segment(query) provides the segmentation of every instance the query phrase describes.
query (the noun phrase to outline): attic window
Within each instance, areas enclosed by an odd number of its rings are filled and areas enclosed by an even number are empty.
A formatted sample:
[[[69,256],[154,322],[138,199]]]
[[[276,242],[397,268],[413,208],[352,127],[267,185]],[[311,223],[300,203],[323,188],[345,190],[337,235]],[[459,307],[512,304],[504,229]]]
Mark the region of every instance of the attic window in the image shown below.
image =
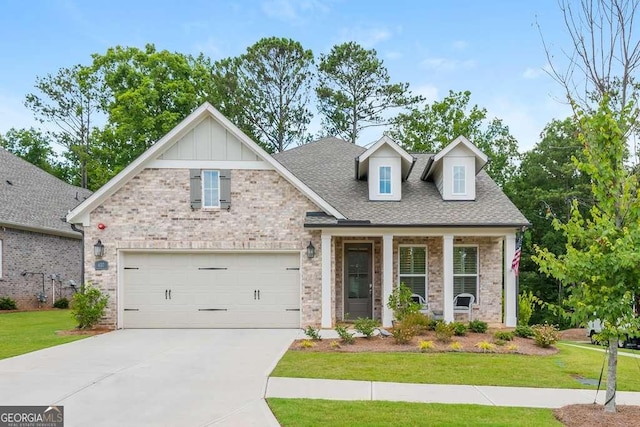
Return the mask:
[[[391,194],[391,166],[380,166],[379,171],[379,194],[383,195],[387,195]]]
[[[453,166],[453,194],[458,195],[462,195],[466,194],[466,173],[465,166],[455,165],[457,166]]]

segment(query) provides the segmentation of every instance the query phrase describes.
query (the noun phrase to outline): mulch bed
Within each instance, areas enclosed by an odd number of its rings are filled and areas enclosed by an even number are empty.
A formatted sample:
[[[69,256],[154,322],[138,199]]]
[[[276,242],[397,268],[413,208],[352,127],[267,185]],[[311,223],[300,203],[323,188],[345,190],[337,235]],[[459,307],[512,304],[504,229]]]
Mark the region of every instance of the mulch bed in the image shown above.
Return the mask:
[[[572,427],[585,426],[606,426],[617,427],[637,425],[640,418],[640,406],[631,406],[617,405],[617,412],[613,414],[605,413],[602,405],[592,404],[577,404],[562,407],[554,410],[555,417],[566,426]]]
[[[97,335],[105,333],[112,331],[112,329],[100,327],[89,329],[79,329],[75,328],[70,330],[56,331],[56,335],[63,336],[86,335]]]

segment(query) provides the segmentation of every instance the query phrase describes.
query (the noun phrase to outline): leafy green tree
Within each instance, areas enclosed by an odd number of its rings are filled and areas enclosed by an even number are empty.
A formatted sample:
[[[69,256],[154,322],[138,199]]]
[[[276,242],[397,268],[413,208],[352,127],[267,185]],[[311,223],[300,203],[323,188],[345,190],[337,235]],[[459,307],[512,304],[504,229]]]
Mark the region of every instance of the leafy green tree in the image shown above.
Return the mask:
[[[491,160],[487,167],[487,172],[502,187],[511,177],[515,171],[518,157],[518,147],[516,139],[511,135],[508,127],[499,118],[487,119],[487,109],[476,106],[469,107],[471,91],[458,92],[450,91],[448,96],[440,101],[436,101],[431,104],[425,104],[423,108],[413,108],[408,112],[398,114],[389,133],[391,137],[408,150],[418,152],[437,152],[448,145],[452,140],[461,135],[466,137],[488,156]]]
[[[52,174],[54,169],[52,160],[54,155],[51,145],[46,135],[32,127],[28,129],[18,129],[12,128],[3,135],[0,135],[0,145],[8,151],[30,163]]]
[[[241,123],[248,123],[252,133],[268,152],[281,152],[293,142],[306,142],[309,138],[306,130],[311,118],[311,112],[307,109],[312,76],[313,54],[311,50],[305,50],[300,43],[290,39],[272,37],[262,39],[248,48],[245,54],[235,58],[229,58],[216,63],[216,82],[227,91],[227,96],[240,111],[235,111],[231,114],[242,116]]]
[[[102,100],[102,94],[96,77],[90,68],[81,65],[77,65],[70,68],[61,68],[57,74],[37,78],[35,86],[37,92],[26,95],[25,105],[33,111],[40,122],[52,124],[56,130],[49,132],[55,141],[68,151],[64,154],[70,161],[77,176],[76,183],[84,188],[89,188],[88,175],[88,165],[92,157],[94,120]]]
[[[575,159],[578,170],[590,177],[593,202],[588,218],[581,212],[578,200],[572,202],[570,216],[566,222],[555,219],[553,225],[566,238],[565,253],[555,254],[547,248],[536,247],[536,254],[533,258],[542,272],[553,277],[572,290],[566,302],[572,308],[571,317],[580,324],[596,317],[603,322],[603,338],[609,340],[609,352],[605,412],[616,412],[615,396],[617,380],[617,340],[627,334],[638,335],[639,322],[633,308],[634,296],[640,294],[640,253],[637,249],[640,244],[640,202],[637,176],[624,165],[628,153],[626,142],[627,134],[638,111],[630,105],[617,112],[612,110],[609,100],[604,97],[598,110],[590,114],[583,114],[579,108],[579,137],[584,149],[584,160]]]
[[[328,55],[321,54],[316,92],[318,99],[318,110],[324,116],[323,124],[327,133],[340,136],[351,142],[355,143],[361,131],[367,127],[387,125],[388,121],[386,117],[389,110],[400,107],[409,107],[421,101],[421,97],[411,95],[408,83],[390,83],[389,73],[374,49],[367,50],[355,42],[347,42],[333,47]]]

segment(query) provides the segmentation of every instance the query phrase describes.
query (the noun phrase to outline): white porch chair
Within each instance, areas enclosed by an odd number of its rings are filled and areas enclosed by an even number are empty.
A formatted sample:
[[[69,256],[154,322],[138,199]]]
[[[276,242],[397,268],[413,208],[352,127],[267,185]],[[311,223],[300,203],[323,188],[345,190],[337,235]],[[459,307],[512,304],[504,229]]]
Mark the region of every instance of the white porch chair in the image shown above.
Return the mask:
[[[453,303],[454,313],[467,313],[470,321],[472,320],[472,307],[475,300],[475,296],[471,294],[467,293],[462,293],[455,296]]]
[[[431,315],[431,313],[428,307],[428,304],[424,297],[418,294],[412,294],[411,298],[412,298],[413,302],[415,302],[421,305],[420,312],[421,313],[427,315]]]

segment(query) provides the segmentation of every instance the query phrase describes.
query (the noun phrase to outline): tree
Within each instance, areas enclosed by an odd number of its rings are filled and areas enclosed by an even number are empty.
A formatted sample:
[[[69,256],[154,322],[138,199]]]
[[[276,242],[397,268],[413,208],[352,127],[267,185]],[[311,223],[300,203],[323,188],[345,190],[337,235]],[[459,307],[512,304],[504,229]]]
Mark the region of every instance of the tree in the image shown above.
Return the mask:
[[[78,184],[84,188],[89,187],[87,166],[91,158],[93,141],[92,136],[94,116],[98,110],[102,94],[98,86],[96,78],[89,68],[79,65],[68,68],[61,68],[57,74],[37,78],[35,86],[39,93],[27,94],[25,105],[33,111],[40,122],[53,124],[57,130],[49,133],[57,143],[68,150],[65,154],[77,170]]]
[[[582,214],[577,199],[572,202],[570,216],[566,223],[555,218],[553,225],[566,239],[565,254],[555,254],[547,248],[536,247],[536,254],[533,258],[542,272],[553,277],[572,290],[566,302],[573,310],[571,317],[581,323],[597,318],[603,322],[603,338],[609,340],[609,353],[605,412],[616,412],[615,394],[616,388],[618,338],[626,334],[638,335],[639,320],[635,317],[633,307],[634,297],[640,294],[640,252],[636,249],[640,243],[640,202],[637,176],[625,166],[626,139],[631,122],[637,114],[637,110],[630,105],[619,111],[613,111],[609,98],[604,97],[596,111],[588,114],[577,108],[579,120],[579,137],[584,149],[584,160],[575,159],[575,163],[579,171],[587,175],[590,179],[593,204],[588,217]]]
[[[388,110],[400,107],[409,107],[421,101],[421,97],[411,95],[408,83],[390,83],[390,78],[382,60],[378,59],[375,49],[366,50],[355,42],[347,42],[333,47],[328,55],[321,54],[316,92],[318,99],[318,110],[324,116],[323,125],[330,134],[342,136],[350,142],[355,143],[361,131],[367,127],[387,125],[388,120],[385,116]]]
[[[258,140],[266,150],[273,153],[282,151],[293,142],[305,142],[309,139],[306,130],[312,115],[307,108],[311,86],[311,67],[313,63],[313,54],[311,50],[305,50],[300,43],[290,39],[270,37],[262,39],[247,49],[246,53],[238,57],[220,61],[215,64],[216,72],[216,81],[225,86],[229,97],[240,110],[244,122],[249,123]]]
[[[409,112],[398,114],[389,133],[391,137],[408,150],[418,152],[438,152],[458,136],[465,136],[490,158],[491,162],[487,166],[487,172],[501,187],[508,181],[515,171],[518,157],[518,147],[516,139],[511,135],[508,127],[499,118],[487,119],[487,110],[476,105],[469,107],[471,93],[469,91],[459,92],[450,91],[448,96],[441,101],[425,104],[422,109],[412,108]]]

